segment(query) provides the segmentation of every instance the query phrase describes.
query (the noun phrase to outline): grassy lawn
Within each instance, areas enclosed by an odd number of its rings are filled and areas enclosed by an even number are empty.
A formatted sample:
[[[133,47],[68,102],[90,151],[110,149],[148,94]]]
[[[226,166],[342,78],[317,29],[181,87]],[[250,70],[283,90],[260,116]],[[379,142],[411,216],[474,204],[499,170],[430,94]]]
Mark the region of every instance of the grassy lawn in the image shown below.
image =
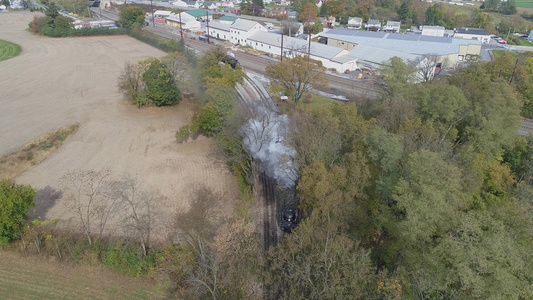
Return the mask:
[[[517,44],[520,46],[533,46],[533,43],[528,41],[521,38],[517,39]]]
[[[492,52],[495,58],[498,58],[502,56],[506,53],[508,53],[515,58],[518,58],[519,54],[515,52],[511,52],[506,50],[493,50]]]
[[[21,52],[21,48],[19,45],[9,42],[2,40],[0,40],[0,61],[6,60],[13,57],[18,56]]]
[[[516,7],[530,8],[533,8],[533,1],[529,0],[517,0],[515,1]]]

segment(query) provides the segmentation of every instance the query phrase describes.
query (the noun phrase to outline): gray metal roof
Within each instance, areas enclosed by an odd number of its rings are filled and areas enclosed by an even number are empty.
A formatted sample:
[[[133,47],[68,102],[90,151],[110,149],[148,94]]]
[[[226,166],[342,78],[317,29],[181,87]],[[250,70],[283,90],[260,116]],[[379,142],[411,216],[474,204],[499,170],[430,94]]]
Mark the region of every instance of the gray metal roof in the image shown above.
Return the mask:
[[[371,19],[369,20],[368,20],[367,24],[370,25],[381,25],[381,22],[378,20]]]
[[[488,32],[480,28],[473,28],[463,27],[461,28],[456,30],[456,33],[466,34],[481,35],[490,35]]]
[[[401,26],[401,23],[397,21],[387,21],[386,25],[389,26]]]
[[[223,23],[218,20],[213,20],[209,22],[209,27],[212,28],[213,28],[226,31],[229,32],[230,30],[231,25],[226,23]]]
[[[441,30],[445,30],[445,27],[439,26],[435,26],[425,25],[424,24],[423,29],[430,29]]]
[[[251,21],[239,18],[230,26],[232,27],[230,28],[244,31],[248,31],[251,29],[257,24],[260,24],[254,21]]]
[[[311,56],[314,56],[328,59],[332,59],[338,55],[342,53],[347,51],[341,48],[326,45],[315,42],[311,42]],[[281,35],[273,33],[261,32],[262,33],[257,33],[248,38],[248,41],[252,42],[257,42],[265,44],[272,45],[277,47],[281,47]],[[308,41],[291,37],[283,36],[284,40],[283,41],[284,45],[282,46],[286,49],[306,53],[308,48]]]
[[[481,41],[462,39],[454,39],[447,37],[438,37],[406,34],[402,34],[362,31],[342,30],[332,29],[320,35],[324,37],[336,39],[354,44],[371,46],[375,48],[385,49],[402,53],[415,54],[442,55],[458,53],[460,45],[471,45],[473,44],[480,45]]]
[[[397,57],[401,58],[404,62],[416,60],[418,56],[416,55],[385,49],[379,49],[371,46],[363,45],[359,45],[350,51],[350,56],[364,61],[381,64],[386,61],[393,57]]]

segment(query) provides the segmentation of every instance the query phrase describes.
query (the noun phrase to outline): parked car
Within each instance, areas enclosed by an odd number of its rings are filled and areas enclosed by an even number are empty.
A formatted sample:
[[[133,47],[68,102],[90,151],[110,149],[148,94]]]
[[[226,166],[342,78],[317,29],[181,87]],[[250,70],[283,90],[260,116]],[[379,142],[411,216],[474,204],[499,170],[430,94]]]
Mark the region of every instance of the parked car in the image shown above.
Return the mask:
[[[498,39],[497,42],[501,44],[507,44],[507,41],[506,41],[502,39]]]

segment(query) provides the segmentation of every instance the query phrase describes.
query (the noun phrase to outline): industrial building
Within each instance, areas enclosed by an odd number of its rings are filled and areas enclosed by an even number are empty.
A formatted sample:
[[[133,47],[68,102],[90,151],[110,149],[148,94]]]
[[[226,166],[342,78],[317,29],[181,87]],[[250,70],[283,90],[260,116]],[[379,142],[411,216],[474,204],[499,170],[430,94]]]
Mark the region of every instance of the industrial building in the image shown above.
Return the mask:
[[[395,54],[401,58],[410,59],[414,57],[429,56],[436,58],[436,62],[443,68],[455,68],[458,62],[470,60],[475,60],[479,57],[481,49],[481,41],[477,40],[458,39],[449,37],[428,36],[422,35],[389,33],[365,31],[357,31],[342,29],[332,29],[320,35],[327,45],[344,49],[350,51],[350,55],[361,60],[365,60],[370,66],[377,67],[384,61],[390,58],[390,55]]]

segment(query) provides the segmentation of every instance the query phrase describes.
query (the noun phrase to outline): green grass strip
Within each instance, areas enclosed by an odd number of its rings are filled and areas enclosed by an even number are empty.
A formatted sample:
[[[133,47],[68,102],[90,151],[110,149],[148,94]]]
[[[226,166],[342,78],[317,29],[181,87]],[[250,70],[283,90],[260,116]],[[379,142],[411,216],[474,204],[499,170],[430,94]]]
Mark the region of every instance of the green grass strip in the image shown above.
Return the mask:
[[[18,45],[7,41],[1,40],[0,41],[0,61],[6,60],[13,57],[18,56],[21,52],[21,47]]]

